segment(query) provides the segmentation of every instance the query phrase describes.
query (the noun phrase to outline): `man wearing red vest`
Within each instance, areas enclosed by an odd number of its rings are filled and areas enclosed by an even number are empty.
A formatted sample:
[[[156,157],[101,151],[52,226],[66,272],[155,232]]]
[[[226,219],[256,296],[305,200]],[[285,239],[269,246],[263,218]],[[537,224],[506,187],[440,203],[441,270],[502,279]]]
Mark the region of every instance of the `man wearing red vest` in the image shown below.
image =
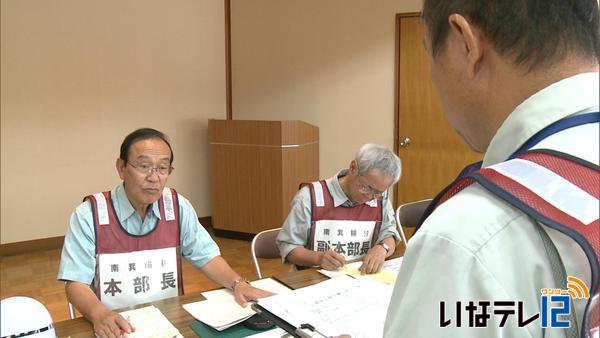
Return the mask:
[[[247,302],[270,294],[262,290],[254,288],[236,273],[220,255],[219,248],[199,222],[195,211],[189,201],[174,190],[165,186],[171,172],[174,156],[166,135],[154,129],[144,128],[130,133],[122,143],[116,168],[123,183],[111,191],[89,195],[72,214],[62,253],[58,279],[66,282],[66,291],[69,301],[91,322],[98,337],[120,337],[123,331],[129,333],[135,330],[122,316],[111,310],[132,305],[172,297],[183,294],[181,255],[187,259],[213,281],[234,291],[236,302],[245,307]]]
[[[374,144],[365,144],[358,152],[348,169],[341,170],[337,175],[326,180],[302,184],[292,203],[292,208],[277,239],[281,255],[285,262],[292,263],[300,267],[315,266],[330,270],[337,269],[349,261],[362,260],[361,273],[373,273],[380,270],[386,257],[392,255],[399,240],[394,214],[387,192],[389,188],[399,180],[401,170],[399,158],[386,147]]]
[[[391,299],[385,325],[385,337],[461,337],[529,337],[534,338],[583,337],[597,330],[590,300],[597,289],[599,229],[599,156],[600,152],[599,99],[600,24],[597,0],[425,0],[423,5],[424,45],[430,60],[431,75],[449,122],[473,150],[484,154],[483,162],[463,171],[457,181],[436,197],[422,224],[409,242]],[[578,283],[567,286],[572,279]],[[571,294],[573,287],[580,292]]]

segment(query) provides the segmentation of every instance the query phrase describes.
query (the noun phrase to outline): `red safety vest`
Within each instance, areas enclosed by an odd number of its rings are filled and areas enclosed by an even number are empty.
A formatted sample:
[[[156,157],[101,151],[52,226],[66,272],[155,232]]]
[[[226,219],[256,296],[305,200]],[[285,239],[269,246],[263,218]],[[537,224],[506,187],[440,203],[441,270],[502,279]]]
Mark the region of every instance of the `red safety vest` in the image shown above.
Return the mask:
[[[600,220],[598,216],[600,209],[600,167],[594,164],[567,154],[551,150],[538,149],[526,152],[510,160],[473,172],[458,180],[440,196],[437,203],[431,207],[431,211],[471,184],[478,183],[489,191],[544,225],[564,233],[578,243],[585,253],[591,268],[591,280],[590,295],[586,308],[587,313],[590,309],[590,302],[594,295],[600,298]],[[581,332],[583,338],[586,326],[593,327],[600,325],[600,306],[596,306],[592,313],[588,313],[589,323],[584,322]]]
[[[361,257],[365,255],[369,248],[374,246],[379,234],[381,226],[383,209],[381,200],[376,199],[350,208],[341,206],[335,207],[332,196],[327,186],[326,181],[323,180],[311,183],[302,183],[300,187],[306,186],[310,189],[311,203],[311,224],[309,238],[307,245],[307,249],[318,251],[326,251],[328,247],[339,253],[351,257]],[[335,223],[341,224],[340,228],[331,229],[334,233],[325,235],[320,232],[327,231],[319,225],[325,223],[321,221],[339,221]],[[360,237],[361,233],[355,234],[352,233],[348,234],[347,231],[369,231],[368,237],[363,237],[362,240],[351,240],[355,236]],[[343,229],[344,222],[356,222],[358,228],[353,230],[349,223],[348,229]],[[365,228],[359,226],[361,221],[368,222],[374,222],[372,226]],[[327,238],[324,240],[319,240],[319,238]]]
[[[128,283],[133,283],[135,292],[147,292],[146,288],[151,289],[154,294],[151,301],[169,297],[156,294],[156,292],[165,294],[170,291],[172,297],[173,287],[177,287],[176,295],[183,295],[183,282],[181,264],[180,229],[179,207],[177,193],[174,189],[164,188],[162,196],[159,200],[160,218],[153,230],[144,235],[134,235],[125,231],[116,214],[112,201],[110,192],[97,193],[83,198],[91,201],[95,227],[96,245],[96,272],[94,280],[94,286],[97,297],[105,302],[107,296],[106,289],[108,285],[100,285],[101,278],[101,259],[111,254],[128,254],[118,257],[130,257],[128,265],[113,267],[113,269],[125,269],[132,273],[132,280],[113,281],[112,290],[111,295],[116,298],[121,294]],[[152,269],[152,263],[155,269],[160,269],[160,264],[164,266],[165,261],[152,254],[166,251],[175,252],[176,261],[169,272],[164,274],[162,281],[155,281],[151,283],[145,278],[143,268]],[[111,308],[133,305],[130,299],[120,300],[116,299]],[[145,260],[142,265],[140,261],[140,251]],[[153,263],[151,258],[155,258]],[[137,254],[137,263],[135,263]],[[176,271],[176,275],[172,272]]]

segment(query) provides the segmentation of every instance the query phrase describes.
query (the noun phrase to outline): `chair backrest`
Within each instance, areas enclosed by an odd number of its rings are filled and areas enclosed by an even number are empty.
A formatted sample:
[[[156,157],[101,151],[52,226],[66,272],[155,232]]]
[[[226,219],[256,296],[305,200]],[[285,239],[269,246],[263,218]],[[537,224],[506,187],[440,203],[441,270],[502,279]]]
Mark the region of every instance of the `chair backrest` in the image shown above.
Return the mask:
[[[282,228],[277,228],[263,231],[256,234],[251,243],[250,250],[256,273],[260,280],[262,276],[258,262],[258,258],[279,258],[280,254],[279,249],[276,243],[276,238]]]
[[[416,201],[403,204],[398,207],[395,215],[401,237],[403,242],[406,247],[407,241],[402,227],[416,227],[421,217],[426,209],[429,205],[433,199],[423,199],[425,200]]]

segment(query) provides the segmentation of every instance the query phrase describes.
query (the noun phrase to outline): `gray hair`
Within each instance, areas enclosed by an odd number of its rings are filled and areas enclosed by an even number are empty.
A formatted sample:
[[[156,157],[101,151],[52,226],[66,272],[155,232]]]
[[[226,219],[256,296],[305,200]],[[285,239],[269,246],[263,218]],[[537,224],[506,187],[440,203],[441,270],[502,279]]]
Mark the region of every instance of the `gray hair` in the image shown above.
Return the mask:
[[[384,146],[376,144],[365,144],[360,148],[355,157],[358,167],[358,175],[366,175],[371,170],[377,170],[384,176],[392,178],[394,183],[395,183],[399,180],[401,172],[401,163],[399,157],[390,149]]]

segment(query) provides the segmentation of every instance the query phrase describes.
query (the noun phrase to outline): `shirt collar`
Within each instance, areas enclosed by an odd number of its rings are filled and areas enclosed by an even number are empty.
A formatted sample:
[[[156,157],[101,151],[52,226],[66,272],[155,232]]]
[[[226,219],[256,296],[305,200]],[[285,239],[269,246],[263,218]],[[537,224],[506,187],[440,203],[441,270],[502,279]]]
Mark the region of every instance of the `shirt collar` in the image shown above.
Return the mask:
[[[346,203],[350,205],[353,205],[353,203],[347,196],[344,192],[340,184],[339,179],[349,174],[349,169],[341,169],[335,176],[330,178],[331,179],[326,180],[327,186],[333,199],[334,208]]]
[[[547,126],[570,115],[577,114],[598,107],[599,97],[599,72],[577,74],[552,84],[536,93],[524,101],[511,113],[498,130],[492,139],[484,157],[483,166],[489,166],[504,161],[531,137]]]
[[[136,212],[128,198],[125,191],[123,183],[122,183],[114,189],[112,193],[113,202],[114,208],[117,214],[118,219],[123,223],[132,216],[136,214]],[[160,212],[158,204],[158,200],[152,204],[150,209],[156,218],[160,219]]]

